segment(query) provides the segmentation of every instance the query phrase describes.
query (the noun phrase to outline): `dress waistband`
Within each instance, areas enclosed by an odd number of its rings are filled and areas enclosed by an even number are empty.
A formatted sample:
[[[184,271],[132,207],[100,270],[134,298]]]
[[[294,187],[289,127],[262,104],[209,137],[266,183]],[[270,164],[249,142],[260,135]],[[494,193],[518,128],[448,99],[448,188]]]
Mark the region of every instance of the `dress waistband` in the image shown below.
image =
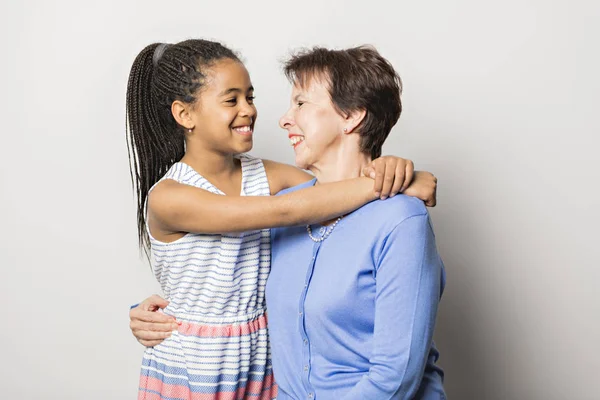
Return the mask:
[[[257,309],[251,312],[229,313],[221,315],[215,314],[194,313],[187,310],[174,308],[169,305],[164,310],[165,314],[174,316],[178,321],[204,325],[237,325],[246,324],[257,320],[264,316],[267,311],[263,308]]]

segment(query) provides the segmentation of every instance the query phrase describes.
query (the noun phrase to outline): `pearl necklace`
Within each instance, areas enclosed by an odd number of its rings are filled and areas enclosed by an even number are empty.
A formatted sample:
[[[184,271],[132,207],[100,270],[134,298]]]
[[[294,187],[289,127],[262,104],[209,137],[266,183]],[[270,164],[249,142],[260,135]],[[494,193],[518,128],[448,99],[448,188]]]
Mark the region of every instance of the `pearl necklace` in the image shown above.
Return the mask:
[[[306,226],[308,234],[311,240],[317,243],[324,241],[331,233],[334,229],[337,224],[339,223],[343,216],[341,216],[336,219],[336,221],[325,231],[326,228],[323,226],[320,230],[321,236],[317,238],[312,235],[312,230],[309,224]]]

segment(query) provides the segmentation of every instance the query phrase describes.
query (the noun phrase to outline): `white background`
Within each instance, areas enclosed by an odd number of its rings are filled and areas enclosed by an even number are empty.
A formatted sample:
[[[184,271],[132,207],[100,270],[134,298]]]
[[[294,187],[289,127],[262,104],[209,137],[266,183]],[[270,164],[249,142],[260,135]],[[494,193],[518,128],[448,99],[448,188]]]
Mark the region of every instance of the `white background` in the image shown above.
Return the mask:
[[[133,58],[144,46],[156,41],[174,42],[193,37],[217,39],[243,53],[255,87],[259,112],[253,155],[293,163],[292,148],[276,121],[287,107],[290,90],[278,64],[290,50],[302,46],[348,47],[370,42],[395,65],[404,81],[404,112],[383,151],[415,160],[417,168],[432,171],[439,179],[438,207],[432,210],[439,248],[448,270],[448,285],[441,306],[436,335],[450,399],[600,399],[600,359],[595,348],[600,337],[600,302],[594,293],[600,283],[599,185],[600,5],[594,1],[353,1],[262,2],[258,1],[1,1],[0,88],[1,133],[0,156],[0,255],[1,274],[0,384],[3,399],[134,399],[143,348],[132,338],[128,326],[128,306],[159,290],[137,247],[134,201],[130,184],[124,126],[126,81]]]

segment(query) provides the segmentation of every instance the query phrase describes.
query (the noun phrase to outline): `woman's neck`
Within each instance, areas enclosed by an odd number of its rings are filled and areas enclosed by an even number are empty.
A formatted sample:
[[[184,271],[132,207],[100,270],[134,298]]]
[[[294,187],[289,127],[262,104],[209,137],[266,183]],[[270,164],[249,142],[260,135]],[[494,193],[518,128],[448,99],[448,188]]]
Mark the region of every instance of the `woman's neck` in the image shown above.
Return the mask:
[[[371,157],[358,151],[348,152],[349,153],[339,152],[335,156],[317,163],[308,169],[314,174],[317,179],[317,184],[322,183],[327,183],[360,177],[362,173],[363,168],[369,165],[371,161]],[[327,226],[331,225],[337,219],[321,222],[322,225]]]
[[[351,153],[341,151],[336,154],[308,168],[315,175],[318,183],[327,183],[340,181],[342,180],[356,178],[362,176],[362,170],[371,163],[371,158],[369,155],[355,151]]]

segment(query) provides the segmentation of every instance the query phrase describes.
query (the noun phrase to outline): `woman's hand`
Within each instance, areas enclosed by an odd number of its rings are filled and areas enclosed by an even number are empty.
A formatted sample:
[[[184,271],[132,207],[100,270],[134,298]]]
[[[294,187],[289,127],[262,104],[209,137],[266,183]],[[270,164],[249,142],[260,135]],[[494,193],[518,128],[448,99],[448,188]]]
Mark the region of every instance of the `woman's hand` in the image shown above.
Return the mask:
[[[371,178],[375,180],[374,187],[375,194],[382,200],[402,192],[411,184],[414,172],[414,166],[413,161],[393,156],[382,156],[372,161],[368,166],[363,169],[363,175]]]
[[[133,334],[140,343],[147,347],[152,347],[158,345],[165,339],[171,336],[172,331],[177,330],[179,324],[174,317],[158,312],[158,310],[166,307],[170,303],[156,294],[144,300],[144,301],[130,311],[130,328]]]

